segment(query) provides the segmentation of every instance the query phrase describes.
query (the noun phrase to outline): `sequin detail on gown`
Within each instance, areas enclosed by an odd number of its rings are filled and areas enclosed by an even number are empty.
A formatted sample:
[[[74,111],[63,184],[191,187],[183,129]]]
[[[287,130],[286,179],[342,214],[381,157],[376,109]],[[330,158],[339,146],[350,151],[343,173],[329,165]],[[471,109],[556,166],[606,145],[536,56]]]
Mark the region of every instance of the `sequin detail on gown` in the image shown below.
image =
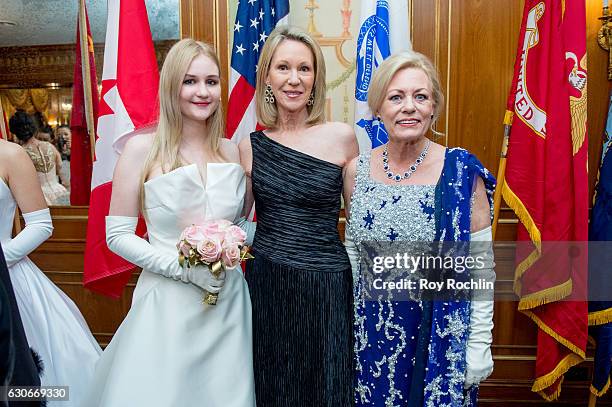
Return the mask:
[[[363,282],[360,278],[356,288],[355,311],[355,360],[356,366],[355,389],[355,401],[357,406],[408,406],[418,335],[421,323],[422,304],[415,301],[365,300],[361,290]],[[370,179],[370,153],[364,153],[358,158],[355,189],[351,201],[350,230],[357,248],[363,241],[411,241],[424,242],[433,240],[435,233],[434,205],[435,185],[387,185]]]

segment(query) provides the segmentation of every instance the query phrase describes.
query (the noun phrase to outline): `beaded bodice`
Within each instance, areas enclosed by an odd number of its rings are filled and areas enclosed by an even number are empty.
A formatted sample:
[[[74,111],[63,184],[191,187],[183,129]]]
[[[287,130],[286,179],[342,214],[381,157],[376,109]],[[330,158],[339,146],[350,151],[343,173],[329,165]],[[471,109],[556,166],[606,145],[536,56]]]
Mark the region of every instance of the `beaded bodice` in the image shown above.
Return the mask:
[[[42,173],[49,173],[55,171],[55,156],[52,145],[46,142],[41,141],[35,146],[24,146],[25,151],[27,152],[31,159],[34,165],[37,172]]]
[[[357,165],[355,189],[352,195],[350,210],[350,222],[349,227],[356,245],[360,247],[361,242],[370,240],[387,241],[433,241],[435,234],[435,185],[387,185],[370,178],[370,152],[360,154]]]

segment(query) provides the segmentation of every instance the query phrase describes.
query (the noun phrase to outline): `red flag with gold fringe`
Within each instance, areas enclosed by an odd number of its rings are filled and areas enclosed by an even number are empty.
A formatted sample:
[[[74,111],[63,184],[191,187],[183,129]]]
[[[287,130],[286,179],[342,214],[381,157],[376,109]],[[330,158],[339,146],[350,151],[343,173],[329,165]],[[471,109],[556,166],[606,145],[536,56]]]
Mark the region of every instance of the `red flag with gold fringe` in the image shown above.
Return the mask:
[[[587,322],[586,284],[587,272],[586,256],[579,256],[570,261],[564,256],[548,256],[546,242],[586,242],[588,238],[588,192],[586,114],[586,25],[584,0],[526,0],[518,46],[513,82],[508,101],[506,124],[512,124],[508,148],[506,174],[502,189],[504,199],[519,218],[517,240],[532,243],[518,246],[515,279],[515,291],[520,298],[519,310],[531,318],[538,326],[538,345],[533,390],[549,401],[559,396],[564,373],[571,367],[584,360],[587,340]]]

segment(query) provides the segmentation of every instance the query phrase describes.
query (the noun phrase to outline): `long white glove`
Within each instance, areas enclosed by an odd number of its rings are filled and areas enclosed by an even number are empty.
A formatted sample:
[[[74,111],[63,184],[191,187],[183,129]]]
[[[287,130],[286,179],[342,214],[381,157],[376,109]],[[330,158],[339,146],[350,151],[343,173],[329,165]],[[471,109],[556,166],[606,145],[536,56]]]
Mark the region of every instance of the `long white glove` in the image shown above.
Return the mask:
[[[25,227],[19,234],[9,241],[2,244],[2,246],[7,265],[11,266],[29,254],[52,235],[53,227],[50,212],[48,208],[43,209],[23,214],[25,222]]]
[[[353,239],[352,234],[350,230],[350,223],[347,218],[345,228],[345,236],[344,245],[351,265],[354,285],[356,285],[359,277],[359,251]]]
[[[246,217],[241,217],[236,224],[238,226],[243,229],[243,230],[247,235],[247,237],[245,243],[246,245],[250,246],[253,244],[254,236],[257,224],[256,222],[250,221],[245,218]]]
[[[493,321],[493,291],[484,294],[481,292],[476,299],[471,301],[470,329],[467,342],[466,357],[466,377],[464,385],[465,389],[486,379],[493,372],[493,361],[491,352]],[[481,256],[484,260],[484,267],[470,272],[470,278],[474,280],[484,278],[488,282],[495,282],[495,276],[492,243],[492,229],[490,227],[471,234],[471,242],[482,242],[471,245],[471,251],[470,255],[474,258]]]
[[[135,234],[136,226],[138,221],[138,217],[116,216],[106,216],[106,241],[109,249],[133,264],[152,272],[186,283],[191,283],[211,293],[218,293],[225,283],[225,272],[220,273],[218,279],[213,275],[208,267],[203,266],[187,267],[181,267],[178,262],[178,255],[173,255],[157,250],[148,242]]]

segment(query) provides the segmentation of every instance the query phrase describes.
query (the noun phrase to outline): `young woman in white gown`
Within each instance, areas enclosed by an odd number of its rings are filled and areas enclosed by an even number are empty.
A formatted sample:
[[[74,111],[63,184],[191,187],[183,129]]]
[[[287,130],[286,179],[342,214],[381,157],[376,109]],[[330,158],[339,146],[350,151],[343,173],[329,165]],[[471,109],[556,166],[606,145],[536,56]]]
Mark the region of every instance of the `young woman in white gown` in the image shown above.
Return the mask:
[[[23,148],[13,143],[0,140],[0,238],[18,308],[29,345],[41,358],[43,366],[41,386],[69,386],[69,402],[49,402],[48,406],[67,406],[80,405],[93,373],[95,363],[99,357],[101,350],[78,309],[71,299],[48,279],[43,273],[27,256],[51,235],[53,228],[51,218],[32,162]],[[11,237],[17,204],[27,225],[16,237]],[[30,131],[27,120],[20,122],[11,120],[11,131]]]
[[[131,309],[98,362],[86,406],[130,406],[167,407],[171,406],[246,407],[255,405],[252,359],[251,304],[246,283],[239,268],[228,270],[217,280],[205,266],[184,269],[179,266],[176,244],[184,227],[211,219],[238,220],[242,210],[246,184],[237,147],[223,136],[223,122],[220,104],[221,91],[218,59],[209,45],[186,38],[173,46],[166,58],[160,76],[160,114],[156,134],[135,136],[127,142],[115,170],[109,216],[105,219],[108,247],[129,261],[143,268],[133,295]],[[138,214],[142,211],[147,224],[148,242],[135,234]],[[217,305],[202,305],[203,290],[219,293]]]

